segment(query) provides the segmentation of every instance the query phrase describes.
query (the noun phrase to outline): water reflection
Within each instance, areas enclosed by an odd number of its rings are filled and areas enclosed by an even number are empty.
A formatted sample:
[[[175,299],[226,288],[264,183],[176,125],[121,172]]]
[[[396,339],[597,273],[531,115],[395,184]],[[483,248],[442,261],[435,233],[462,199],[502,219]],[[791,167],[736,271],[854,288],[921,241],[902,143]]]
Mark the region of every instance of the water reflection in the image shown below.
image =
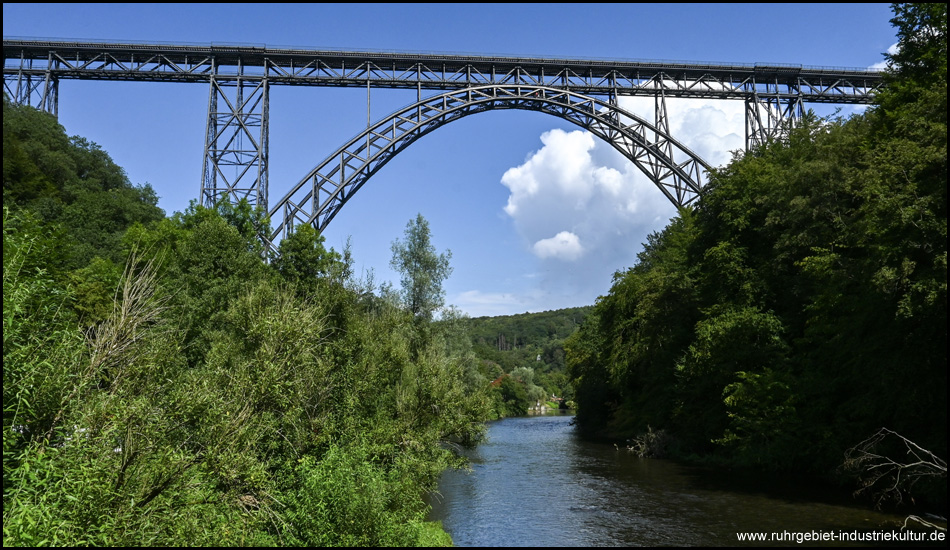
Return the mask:
[[[440,495],[433,496],[431,519],[440,520],[458,546],[738,546],[737,532],[793,533],[893,529],[901,518],[841,504],[825,502],[778,488],[755,484],[726,472],[684,467],[668,461],[643,459],[609,445],[585,442],[576,437],[568,415],[553,415],[506,419],[490,424],[487,441],[471,452],[471,472],[446,472],[440,484]],[[772,542],[784,546],[797,545],[794,541]],[[848,545],[853,543],[827,542],[822,545]]]

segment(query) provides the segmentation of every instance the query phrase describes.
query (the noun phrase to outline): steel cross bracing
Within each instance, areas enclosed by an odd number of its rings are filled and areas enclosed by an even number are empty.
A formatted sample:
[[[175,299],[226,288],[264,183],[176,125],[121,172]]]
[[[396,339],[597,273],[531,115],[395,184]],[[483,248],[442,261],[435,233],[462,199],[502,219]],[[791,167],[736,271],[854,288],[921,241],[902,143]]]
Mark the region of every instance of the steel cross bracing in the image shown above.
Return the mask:
[[[268,205],[267,157],[269,85],[292,85],[409,88],[418,90],[417,110],[433,109],[430,100],[422,100],[422,90],[450,91],[439,98],[457,98],[453,91],[466,90],[477,96],[486,90],[519,98],[492,102],[475,101],[428,122],[424,129],[400,130],[407,144],[450,118],[493,108],[525,108],[520,90],[541,94],[537,110],[572,120],[584,110],[576,106],[586,102],[622,119],[629,116],[617,108],[618,95],[655,96],[655,123],[652,127],[640,121],[641,130],[611,126],[600,116],[576,122],[621,149],[627,147],[630,156],[674,202],[682,207],[702,191],[702,169],[687,177],[672,168],[675,151],[684,151],[669,135],[665,98],[743,99],[746,105],[746,147],[752,148],[780,136],[800,119],[805,103],[869,104],[882,85],[882,73],[868,70],[781,65],[558,59],[416,53],[316,50],[245,45],[186,45],[60,41],[4,38],[4,89],[13,101],[56,113],[59,80],[74,79],[205,82],[211,85],[200,197],[206,205],[226,194],[234,200],[245,198],[255,204],[289,212],[283,227],[305,218],[323,227],[335,214],[332,204],[341,205],[361,184],[345,184],[328,195],[325,211],[316,206],[306,209],[292,195],[304,187],[301,182],[278,206]],[[381,150],[394,151],[402,147],[384,146],[369,133],[367,159],[377,159],[371,174],[388,159]],[[342,147],[340,175],[347,170],[345,163],[366,154]],[[320,186],[307,201],[322,201],[329,188]],[[555,92],[566,94],[574,107],[566,107],[553,98]],[[656,178],[676,172],[676,183]],[[690,153],[695,168],[703,164]]]
[[[56,116],[58,115],[58,80],[48,68],[50,64],[48,60],[44,62],[24,55],[19,61],[19,69],[15,72],[8,72],[6,68],[8,64],[6,46],[4,52],[5,61],[4,66],[4,93],[14,102],[21,105],[28,105]],[[33,70],[34,63],[39,66],[39,70]]]
[[[364,87],[368,80],[375,87],[451,90],[484,85],[529,85],[553,87],[589,94],[654,95],[661,88],[668,97],[748,99],[755,93],[782,93],[801,97],[804,102],[845,103],[870,103],[881,84],[881,73],[867,70],[814,67],[795,65],[727,64],[646,61],[626,61],[530,58],[412,53],[334,51],[219,45],[208,46],[48,41],[4,38],[4,75],[52,73],[56,78],[208,82],[212,76],[267,79],[271,84],[286,84]]]
[[[268,207],[268,185],[267,171],[268,149],[268,84],[266,80],[249,80],[239,79],[231,81],[212,78],[209,102],[200,199],[202,205],[211,206],[225,196],[235,202],[246,199],[252,206]]]
[[[544,112],[572,122],[596,135],[614,147],[646,173],[670,200],[680,206],[688,205],[699,195],[705,182],[705,174],[709,167],[697,156],[670,136],[668,132],[609,102],[564,90],[537,86],[496,85],[468,88],[427,98],[396,112],[373,125],[332,154],[293,187],[268,213],[276,231],[269,237],[272,243],[289,234],[297,224],[307,223],[322,231],[349,199],[381,168],[399,152],[421,137],[448,123],[476,113],[498,109],[518,109]]]

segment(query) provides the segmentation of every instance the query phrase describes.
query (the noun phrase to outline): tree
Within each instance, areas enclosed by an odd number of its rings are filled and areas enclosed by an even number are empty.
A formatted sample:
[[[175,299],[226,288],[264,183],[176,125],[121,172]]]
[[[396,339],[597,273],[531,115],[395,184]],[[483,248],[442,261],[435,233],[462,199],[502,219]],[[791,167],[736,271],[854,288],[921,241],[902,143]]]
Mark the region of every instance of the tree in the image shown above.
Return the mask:
[[[31,211],[40,223],[60,228],[68,254],[60,259],[64,268],[75,269],[85,267],[96,256],[123,264],[120,242],[126,229],[136,223],[149,224],[161,220],[165,214],[158,206],[158,197],[149,185],[138,186],[131,183],[123,169],[114,163],[110,156],[97,145],[81,137],[69,138],[53,116],[30,107],[12,104],[5,94],[3,100],[3,170],[4,204],[14,211]]]
[[[300,226],[280,243],[277,255],[273,262],[275,269],[287,280],[296,283],[308,292],[314,292],[321,280],[326,280],[337,272],[342,272],[342,257],[331,248],[328,252],[324,246],[325,238],[321,235],[309,223]]]
[[[947,57],[947,3],[899,3],[891,5],[895,16],[890,20],[897,30],[899,40],[898,51],[892,54],[885,54],[891,65],[889,75],[894,80],[911,80],[920,85],[942,84],[946,85]]]
[[[441,284],[452,272],[449,262],[451,258],[451,250],[438,255],[431,241],[431,236],[428,221],[419,213],[415,220],[410,220],[406,228],[404,241],[397,240],[392,243],[393,258],[390,263],[391,267],[401,273],[401,289],[400,296],[405,306],[416,318],[430,320],[434,312],[444,305],[444,291]]]

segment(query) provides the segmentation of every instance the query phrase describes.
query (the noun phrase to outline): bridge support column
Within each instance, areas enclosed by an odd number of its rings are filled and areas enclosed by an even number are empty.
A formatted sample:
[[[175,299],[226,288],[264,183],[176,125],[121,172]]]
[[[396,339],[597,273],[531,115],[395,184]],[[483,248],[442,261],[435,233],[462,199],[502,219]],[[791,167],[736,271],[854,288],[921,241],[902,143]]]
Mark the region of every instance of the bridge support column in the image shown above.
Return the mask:
[[[12,102],[19,105],[28,105],[58,117],[58,80],[48,68],[42,73],[34,72],[27,72],[31,64],[30,60],[21,60],[20,69],[17,73],[9,74],[4,74],[4,90]]]
[[[800,95],[786,94],[756,94],[745,100],[746,126],[746,150],[752,150],[761,146],[774,139],[782,139],[801,121],[804,111],[803,102]]]
[[[268,152],[269,86],[266,78],[223,77],[212,76],[210,90],[200,198],[201,204],[207,207],[213,206],[226,193],[232,203],[245,199],[253,206],[268,208]]]

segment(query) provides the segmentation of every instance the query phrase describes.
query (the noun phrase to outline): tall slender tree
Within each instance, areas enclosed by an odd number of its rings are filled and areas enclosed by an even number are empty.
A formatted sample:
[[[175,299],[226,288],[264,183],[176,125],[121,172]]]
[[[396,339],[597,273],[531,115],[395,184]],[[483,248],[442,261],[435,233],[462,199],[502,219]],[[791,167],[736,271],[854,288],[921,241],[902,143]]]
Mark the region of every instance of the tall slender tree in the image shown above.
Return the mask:
[[[451,250],[439,254],[431,242],[431,235],[428,221],[419,213],[416,218],[408,223],[405,232],[405,239],[394,241],[392,245],[393,256],[390,266],[401,274],[401,297],[405,306],[419,319],[431,320],[435,311],[443,307],[445,294],[441,283],[450,276],[452,269],[449,264],[451,257]]]

